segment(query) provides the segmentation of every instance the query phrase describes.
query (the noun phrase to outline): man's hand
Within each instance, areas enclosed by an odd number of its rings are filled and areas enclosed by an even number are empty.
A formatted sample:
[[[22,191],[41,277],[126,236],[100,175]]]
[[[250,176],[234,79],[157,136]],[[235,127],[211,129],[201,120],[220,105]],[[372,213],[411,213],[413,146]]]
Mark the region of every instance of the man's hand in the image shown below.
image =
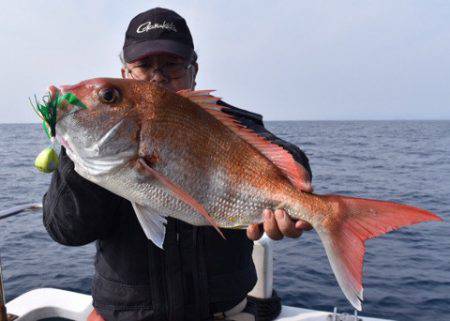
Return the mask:
[[[264,222],[261,224],[256,224],[250,225],[247,229],[247,234],[248,238],[254,241],[262,237],[264,231],[272,240],[281,240],[284,236],[292,238],[299,238],[304,231],[312,230],[312,226],[308,223],[302,220],[295,221],[290,218],[284,210],[279,209],[274,212],[269,209],[265,209],[263,213],[264,217]]]
[[[312,229],[311,225],[305,221],[301,220],[293,221],[284,210],[280,209],[275,210],[275,212],[269,209],[265,209],[263,213],[264,221],[262,224],[256,224],[250,225],[247,229],[247,235],[249,239],[255,241],[261,238],[265,232],[272,240],[281,240],[284,236],[292,238],[297,238],[301,236],[304,231],[308,231]],[[314,191],[312,186],[303,192],[311,193]]]

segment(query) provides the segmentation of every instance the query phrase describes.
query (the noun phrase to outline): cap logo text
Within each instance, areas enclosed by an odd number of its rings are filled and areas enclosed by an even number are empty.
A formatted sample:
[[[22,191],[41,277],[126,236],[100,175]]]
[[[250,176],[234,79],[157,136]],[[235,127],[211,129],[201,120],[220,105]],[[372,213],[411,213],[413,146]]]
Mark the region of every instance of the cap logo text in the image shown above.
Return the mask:
[[[140,33],[146,32],[153,29],[163,29],[170,30],[176,32],[178,31],[173,23],[169,23],[165,21],[162,23],[153,23],[150,21],[140,24],[135,32]]]

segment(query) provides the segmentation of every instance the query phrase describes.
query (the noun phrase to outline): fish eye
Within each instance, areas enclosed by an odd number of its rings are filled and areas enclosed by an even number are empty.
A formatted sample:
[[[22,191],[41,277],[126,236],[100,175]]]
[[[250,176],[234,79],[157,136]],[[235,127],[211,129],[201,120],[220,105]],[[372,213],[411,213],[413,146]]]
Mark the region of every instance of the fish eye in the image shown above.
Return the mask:
[[[114,88],[103,88],[105,89],[101,89],[98,93],[99,99],[104,103],[110,104],[118,101],[120,97],[120,94],[118,90]]]

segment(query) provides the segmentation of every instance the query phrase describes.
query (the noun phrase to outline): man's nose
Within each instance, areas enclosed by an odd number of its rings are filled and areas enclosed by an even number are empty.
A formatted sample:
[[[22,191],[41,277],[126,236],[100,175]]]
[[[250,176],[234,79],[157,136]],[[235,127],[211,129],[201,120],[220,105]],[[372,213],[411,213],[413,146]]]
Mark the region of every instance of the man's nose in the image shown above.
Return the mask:
[[[168,82],[168,78],[165,76],[164,75],[161,71],[157,69],[158,70],[154,70],[149,76],[150,79],[148,80],[154,83],[161,84],[166,83]]]

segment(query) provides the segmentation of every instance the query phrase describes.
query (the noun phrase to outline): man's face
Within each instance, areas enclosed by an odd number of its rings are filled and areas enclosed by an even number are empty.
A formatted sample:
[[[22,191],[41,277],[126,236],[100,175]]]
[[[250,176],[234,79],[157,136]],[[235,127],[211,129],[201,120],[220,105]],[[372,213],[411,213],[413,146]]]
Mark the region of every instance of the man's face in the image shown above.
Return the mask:
[[[180,57],[167,54],[160,54],[150,56],[135,62],[126,64],[126,66],[122,68],[122,77],[125,78],[150,81],[171,91],[174,92],[184,89],[194,89],[195,85],[195,78],[197,73],[198,67],[196,63],[192,63]]]

